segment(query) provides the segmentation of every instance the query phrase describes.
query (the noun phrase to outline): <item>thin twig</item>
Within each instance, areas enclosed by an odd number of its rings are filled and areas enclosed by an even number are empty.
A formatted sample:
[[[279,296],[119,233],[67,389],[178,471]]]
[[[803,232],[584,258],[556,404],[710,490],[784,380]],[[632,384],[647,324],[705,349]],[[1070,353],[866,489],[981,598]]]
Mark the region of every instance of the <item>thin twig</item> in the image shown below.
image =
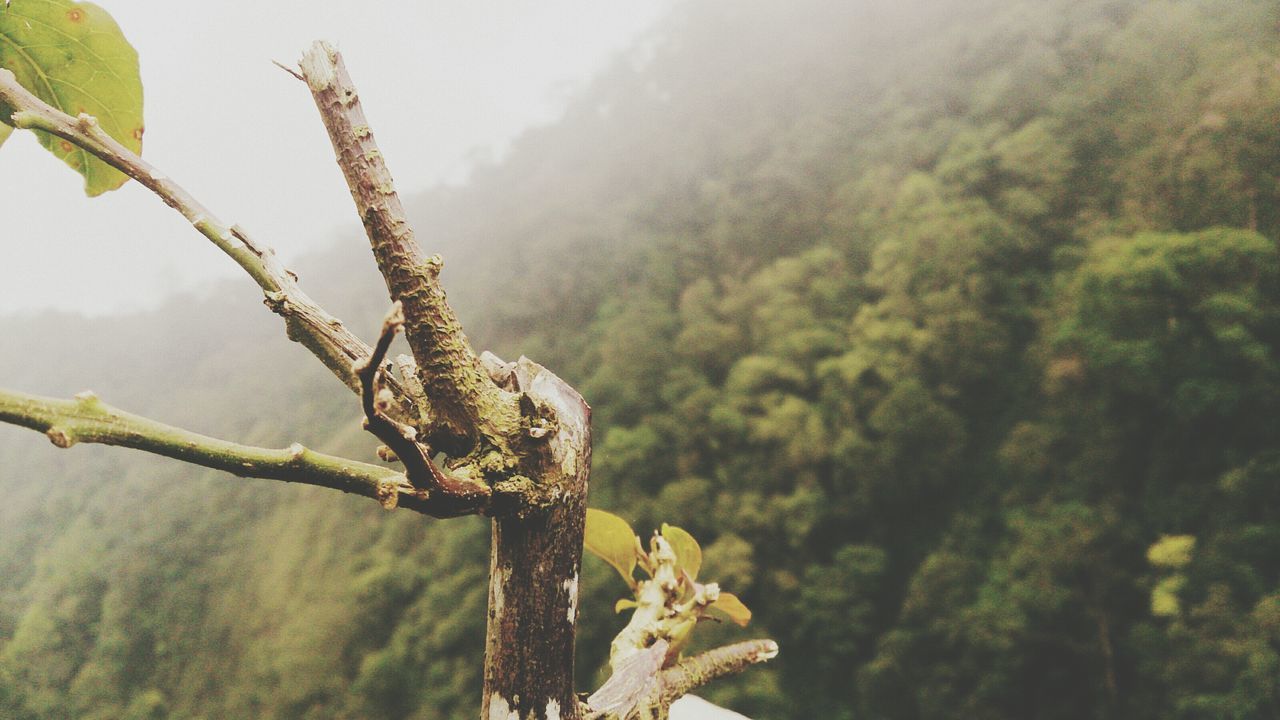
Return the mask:
[[[366,416],[365,427],[388,447],[404,464],[409,481],[417,488],[444,495],[462,504],[471,504],[478,509],[490,497],[491,491],[487,485],[451,477],[438,468],[432,460],[428,448],[416,441],[416,431],[413,427],[397,422],[385,413],[387,402],[379,382],[386,374],[383,368],[389,348],[404,321],[401,303],[395,302],[384,321],[378,340],[369,357],[354,364],[353,369],[361,384],[362,405]]]
[[[772,659],[778,652],[777,643],[771,640],[751,640],[720,647],[683,660],[670,668],[659,670],[669,646],[665,640],[660,640],[653,645],[616,663],[610,679],[581,706],[582,713],[587,720],[602,720],[606,718],[638,718],[665,717],[670,705],[683,696],[714,679],[739,672],[751,665]]]
[[[44,397],[0,389],[0,421],[43,432],[56,447],[69,448],[77,443],[94,443],[132,448],[247,477],[270,479],[327,487],[376,499],[386,505],[395,506],[399,493],[407,493],[405,506],[416,506],[413,489],[403,475],[384,467],[319,453],[295,444],[285,449],[267,449],[239,444],[206,436],[171,426],[108,406],[91,393],[81,393],[71,400]]]
[[[121,171],[150,190],[169,206],[179,211],[195,228],[244,269],[264,291],[266,305],[285,319],[288,336],[304,345],[353,391],[359,392],[359,385],[351,370],[351,363],[368,355],[370,348],[305,294],[297,284],[297,276],[282,266],[272,249],[252,241],[241,228],[223,222],[178,184],[103,131],[93,117],[83,113],[75,118],[47,104],[21,86],[12,72],[0,67],[0,107],[9,107],[13,112],[11,120],[14,127],[44,131],[71,142]],[[401,417],[417,417],[398,382],[389,378],[388,384],[396,398],[395,414]]]
[[[779,650],[777,643],[772,640],[763,639],[745,641],[713,649],[680,661],[674,666],[661,671],[657,691],[660,695],[655,699],[661,706],[668,706],[678,698],[717,678],[740,672],[750,665],[761,663],[776,657]]]
[[[305,82],[305,78],[296,70],[278,61],[273,59],[272,63],[298,80]]]
[[[110,407],[89,392],[79,394],[72,400],[45,397],[0,389],[0,423],[17,425],[44,433],[54,445],[66,449],[78,443],[104,444],[135,449],[246,477],[276,480],[331,488],[377,500],[387,509],[401,507],[437,518],[448,518],[477,513],[474,505],[469,507],[454,498],[416,489],[404,474],[382,466],[316,452],[296,443],[285,449],[270,449],[244,445],[199,434]]]

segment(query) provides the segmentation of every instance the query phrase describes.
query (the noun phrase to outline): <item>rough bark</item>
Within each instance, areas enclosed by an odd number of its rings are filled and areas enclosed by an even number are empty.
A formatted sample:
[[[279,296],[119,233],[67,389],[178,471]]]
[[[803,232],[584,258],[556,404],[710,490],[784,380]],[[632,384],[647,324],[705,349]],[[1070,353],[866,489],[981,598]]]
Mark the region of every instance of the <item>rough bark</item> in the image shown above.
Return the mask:
[[[579,394],[554,374],[522,357],[514,370],[516,386],[533,400],[554,410],[558,426],[546,439],[544,451],[527,471],[545,494],[546,503],[494,519],[493,525],[482,719],[491,720],[576,720],[580,715],[573,686],[574,642],[578,608],[578,587],[591,451],[590,410]]]

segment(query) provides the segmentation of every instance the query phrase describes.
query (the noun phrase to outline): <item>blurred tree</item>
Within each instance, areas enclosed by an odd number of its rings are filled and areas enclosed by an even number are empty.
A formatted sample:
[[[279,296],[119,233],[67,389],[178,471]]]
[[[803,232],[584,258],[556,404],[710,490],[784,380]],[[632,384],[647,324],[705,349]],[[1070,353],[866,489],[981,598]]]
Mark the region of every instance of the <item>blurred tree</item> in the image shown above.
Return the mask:
[[[574,99],[559,122],[529,132],[500,164],[479,168],[467,188],[436,191],[411,205],[441,240],[453,294],[474,337],[512,357],[520,350],[560,370],[595,405],[594,499],[643,528],[674,521],[702,539],[708,576],[729,581],[787,651],[783,663],[715,686],[712,699],[763,718],[1265,718],[1276,714],[1274,599],[1280,588],[1280,499],[1276,460],[1277,222],[1276,112],[1277,6],[1268,0],[925,0],[921,3],[700,0],[679,5],[642,45]],[[472,701],[484,681],[464,659],[481,638],[473,594],[444,577],[474,577],[484,526],[442,530],[313,497],[305,509],[263,487],[232,490],[199,478],[190,492],[148,485],[142,469],[128,493],[94,478],[92,502],[61,480],[73,470],[0,443],[0,465],[46,484],[9,483],[0,524],[0,646],[51,616],[33,603],[76,587],[77,566],[31,573],[22,556],[52,553],[51,536],[116,549],[96,556],[106,597],[96,625],[63,653],[1,654],[0,667],[22,688],[2,697],[60,718],[77,714],[66,685],[26,686],[25,677],[67,678],[65,664],[81,667],[77,693],[119,713],[155,689],[170,714],[281,717],[449,717]],[[123,396],[154,413],[241,433],[245,397],[216,394],[242,356],[291,380],[244,387],[264,407],[255,442],[287,443],[278,427],[344,428],[324,438],[337,453],[360,452],[346,406],[317,391],[322,379],[238,339],[216,312],[181,306],[218,318],[203,335],[172,319],[172,355],[147,359]],[[618,629],[616,571],[590,559],[582,571],[580,685],[598,684],[608,675],[605,646]],[[47,347],[50,372],[82,384],[95,375],[81,348],[125,358],[131,351],[90,325],[57,320],[80,340],[75,346],[12,320],[0,329],[18,345]],[[376,294],[352,278],[355,256],[337,250],[303,274],[358,298]],[[1185,566],[1151,565],[1147,552],[1164,537],[1195,537]],[[41,521],[87,513],[99,518],[89,529],[41,529]],[[154,544],[126,544],[123,520],[156,527]],[[732,628],[710,626],[693,640],[697,650],[732,639]],[[180,558],[151,577],[131,559],[165,553]],[[349,316],[372,328],[384,308],[350,300]],[[29,363],[12,362],[4,375],[41,386]],[[415,685],[405,663],[424,663],[437,684]],[[304,547],[277,548],[277,538],[306,530]],[[190,508],[207,502],[225,510],[219,520]],[[161,399],[147,389],[166,380],[176,390]],[[120,629],[136,622],[142,631],[122,645]],[[250,605],[263,617],[236,619]]]

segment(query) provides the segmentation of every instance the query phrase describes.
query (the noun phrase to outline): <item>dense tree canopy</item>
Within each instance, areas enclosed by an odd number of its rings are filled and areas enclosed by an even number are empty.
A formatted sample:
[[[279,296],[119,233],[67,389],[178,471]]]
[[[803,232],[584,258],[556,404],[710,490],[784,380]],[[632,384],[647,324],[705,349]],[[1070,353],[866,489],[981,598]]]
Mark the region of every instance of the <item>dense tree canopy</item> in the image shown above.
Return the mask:
[[[691,0],[576,101],[559,123],[528,133],[501,164],[479,170],[469,186],[419,197],[415,213],[448,261],[447,279],[480,347],[527,354],[568,377],[595,407],[596,442],[591,504],[623,514],[637,529],[677,523],[703,540],[707,572],[745,599],[784,651],[777,663],[709,689],[714,700],[763,718],[1280,718],[1280,9],[1266,0],[1009,0],[878,2]],[[309,489],[279,488],[91,449],[56,455],[22,435],[2,434],[0,464],[0,716],[18,718],[100,717],[427,718],[465,716],[479,691],[486,539],[483,523],[426,524]],[[253,325],[252,293],[225,292],[154,315],[96,324],[69,317],[3,321],[19,352],[0,355],[5,382],[40,391],[110,390],[112,399],[198,428],[287,444],[286,428],[313,427],[330,449],[363,448],[353,409],[276,337],[273,324]],[[595,686],[616,630],[617,579],[603,563],[587,561],[579,642],[582,685]],[[307,284],[370,331],[382,311],[372,277],[352,277],[346,247],[312,261]],[[137,357],[133,339],[145,333],[173,349],[159,357]],[[106,386],[95,371],[109,360],[128,373]],[[740,632],[716,627],[703,643]]]

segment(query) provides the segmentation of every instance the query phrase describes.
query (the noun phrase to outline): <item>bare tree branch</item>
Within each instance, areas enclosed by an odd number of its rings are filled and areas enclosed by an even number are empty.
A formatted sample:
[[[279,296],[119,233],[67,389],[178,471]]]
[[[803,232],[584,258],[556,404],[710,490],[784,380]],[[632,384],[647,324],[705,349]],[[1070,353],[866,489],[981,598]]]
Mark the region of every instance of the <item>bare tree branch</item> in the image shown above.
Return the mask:
[[[482,368],[446,298],[438,277],[443,264],[439,256],[425,257],[417,243],[385,163],[377,147],[354,86],[337,50],[319,41],[303,57],[299,66],[320,112],[392,300],[403,304],[405,334],[417,363],[420,378],[430,402],[432,427],[426,429],[433,442],[452,454],[462,454],[482,438],[498,448],[505,448],[508,438],[519,425],[519,409],[516,396],[497,387]]]
[[[319,453],[295,444],[285,449],[267,449],[243,445],[202,435],[119,410],[103,403],[92,393],[81,393],[72,400],[55,399],[0,389],[0,421],[43,432],[56,447],[69,448],[77,443],[95,443],[132,448],[239,475],[322,486],[377,499],[385,505],[396,506],[399,493],[408,492],[412,501],[414,491],[403,475],[387,468]]]
[[[655,691],[658,695],[651,700],[662,707],[667,707],[682,696],[715,679],[740,672],[750,665],[764,662],[775,657],[779,650],[777,643],[772,640],[762,639],[741,642],[713,649],[680,661],[675,665],[662,671],[659,676],[661,681]]]
[[[771,640],[751,640],[720,647],[683,660],[664,670],[659,669],[668,650],[667,640],[659,639],[652,645],[614,663],[614,671],[609,680],[590,697],[581,709],[586,720],[646,720],[650,718],[666,718],[672,702],[715,679],[742,671],[745,667],[772,659],[778,652],[777,643]]]
[[[353,391],[359,392],[359,384],[351,369],[352,362],[367,356],[371,349],[340,322],[321,308],[302,291],[295,275],[280,263],[273,250],[252,240],[242,228],[223,222],[174,181],[104,132],[93,117],[85,114],[73,117],[47,104],[21,86],[12,72],[0,67],[0,106],[11,108],[14,127],[44,131],[66,140],[93,154],[149,189],[168,205],[177,210],[201,233],[244,269],[263,290],[266,304],[285,320],[288,337],[304,345]],[[406,418],[417,418],[417,413],[398,382],[389,378],[388,383],[396,399],[395,415]]]
[[[17,425],[44,433],[54,445],[64,449],[80,443],[112,445],[140,450],[244,477],[268,479],[325,487],[374,499],[389,509],[401,507],[433,517],[446,518],[475,513],[474,507],[464,507],[455,499],[414,488],[403,473],[381,466],[316,452],[296,443],[284,449],[270,449],[244,445],[199,434],[108,406],[88,391],[69,401],[0,389],[0,422]]]

